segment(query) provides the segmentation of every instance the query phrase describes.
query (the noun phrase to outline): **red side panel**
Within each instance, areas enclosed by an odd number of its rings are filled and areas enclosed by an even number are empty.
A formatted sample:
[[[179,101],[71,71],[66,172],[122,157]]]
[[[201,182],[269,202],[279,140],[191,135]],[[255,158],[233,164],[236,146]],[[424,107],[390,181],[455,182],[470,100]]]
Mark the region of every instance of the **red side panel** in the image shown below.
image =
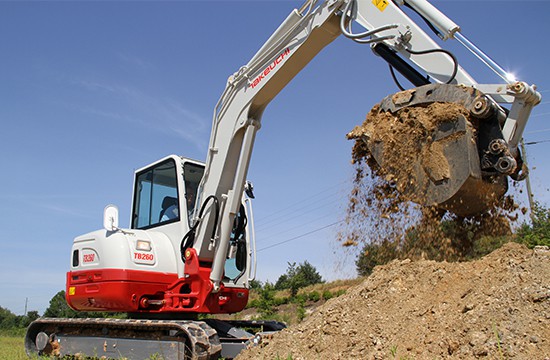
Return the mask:
[[[177,274],[163,273],[136,270],[114,269],[94,269],[68,272],[66,284],[66,300],[73,309],[84,311],[109,311],[132,312],[137,311],[140,298],[145,294],[154,294],[163,293],[169,285],[178,279]]]
[[[247,288],[221,287],[217,293],[212,293],[213,288],[210,279],[211,263],[201,263],[198,258],[194,249],[188,249],[186,253],[185,276],[179,279],[177,274],[146,271],[118,269],[98,269],[67,272],[66,293],[66,300],[73,309],[84,311],[141,312],[160,313],[179,313],[183,312],[192,313],[233,313],[241,311],[247,305],[249,292]]]

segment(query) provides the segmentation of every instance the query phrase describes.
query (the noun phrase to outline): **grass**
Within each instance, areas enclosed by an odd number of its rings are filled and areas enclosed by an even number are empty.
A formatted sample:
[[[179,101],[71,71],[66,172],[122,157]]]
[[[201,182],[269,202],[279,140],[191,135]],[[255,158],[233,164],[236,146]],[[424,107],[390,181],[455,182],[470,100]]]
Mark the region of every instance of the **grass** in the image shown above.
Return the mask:
[[[28,360],[27,356],[24,349],[24,337],[4,336],[0,336],[0,359],[21,360]]]
[[[4,335],[0,335],[0,360],[29,360],[29,357],[27,357],[24,346],[24,336],[11,336],[2,334]],[[30,360],[49,360],[52,358],[45,356],[40,357],[40,356],[35,355],[30,358]],[[147,360],[163,360],[163,357],[157,353],[150,356]]]
[[[16,334],[0,334],[0,359],[13,360],[37,360],[42,359],[47,360],[51,359],[48,357],[42,357],[35,355],[30,358],[26,355],[24,344],[24,335]]]
[[[276,358],[274,359],[276,360],[293,360],[292,355],[288,354],[286,358],[283,358],[279,357],[279,356],[278,354]]]
[[[499,359],[504,359],[501,344],[501,340],[499,334],[499,333],[495,324],[493,320],[492,326],[494,335],[496,339],[498,351],[499,353]]]

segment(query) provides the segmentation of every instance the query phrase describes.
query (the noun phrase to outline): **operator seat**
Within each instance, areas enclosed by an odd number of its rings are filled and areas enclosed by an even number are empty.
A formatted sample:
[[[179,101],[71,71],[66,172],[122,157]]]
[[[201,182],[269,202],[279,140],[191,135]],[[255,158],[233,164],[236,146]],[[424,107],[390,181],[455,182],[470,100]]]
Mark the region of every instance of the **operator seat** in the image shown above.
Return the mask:
[[[173,209],[177,209],[178,205],[178,200],[174,197],[166,196],[163,200],[161,207],[162,209],[159,215],[159,222],[163,221],[162,219],[165,215],[169,218],[164,220],[164,221],[169,220],[171,220],[177,217],[177,210],[174,214]],[[171,211],[166,212],[168,211],[167,210],[172,207]]]

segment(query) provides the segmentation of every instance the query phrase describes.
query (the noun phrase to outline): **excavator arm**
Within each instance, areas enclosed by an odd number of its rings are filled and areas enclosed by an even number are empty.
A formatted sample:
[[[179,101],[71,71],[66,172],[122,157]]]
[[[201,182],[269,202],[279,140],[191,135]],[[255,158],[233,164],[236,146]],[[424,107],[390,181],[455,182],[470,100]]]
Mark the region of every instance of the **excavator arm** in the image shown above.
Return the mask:
[[[212,261],[211,281],[215,292],[220,288],[233,225],[239,209],[256,133],[260,128],[263,111],[269,103],[323,48],[342,35],[360,43],[368,44],[379,55],[417,87],[388,97],[381,102],[379,112],[396,114],[405,108],[423,106],[438,102],[456,103],[463,107],[468,115],[439,122],[434,132],[434,141],[461,138],[447,147],[450,152],[443,151],[449,170],[435,175],[420,162],[414,168],[424,168],[423,174],[418,176],[418,186],[402,190],[414,194],[421,186],[426,195],[412,200],[425,204],[434,205],[467,215],[484,209],[485,204],[480,199],[481,185],[488,184],[492,193],[502,196],[506,190],[506,176],[521,178],[521,159],[517,147],[531,110],[542,99],[534,87],[514,79],[460,33],[461,28],[425,0],[403,0],[394,2],[386,0],[330,0],[322,2],[307,0],[302,7],[291,12],[286,19],[248,63],[229,78],[225,89],[215,108],[204,177],[200,185],[200,197],[196,208],[205,207],[202,217],[194,219],[197,223],[195,238],[192,248],[200,259]],[[443,49],[403,11],[404,7],[410,8],[426,21],[431,29],[443,40],[456,39],[483,61],[488,67],[503,79],[503,84],[478,84],[460,65],[452,53]],[[365,143],[375,161],[384,166],[384,151],[389,147],[380,141],[372,141],[372,134],[364,133],[355,137]],[[483,123],[479,128],[468,129],[470,122]],[[479,130],[479,139],[473,147],[472,140]],[[357,32],[352,26],[363,28]],[[511,105],[508,110],[501,105]]]

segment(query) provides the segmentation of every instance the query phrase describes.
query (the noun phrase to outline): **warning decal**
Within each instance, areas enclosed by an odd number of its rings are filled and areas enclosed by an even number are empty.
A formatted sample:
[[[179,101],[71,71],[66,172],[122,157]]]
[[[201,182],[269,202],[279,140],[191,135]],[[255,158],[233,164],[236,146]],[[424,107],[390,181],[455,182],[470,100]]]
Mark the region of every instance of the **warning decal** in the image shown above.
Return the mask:
[[[372,2],[380,11],[384,11],[385,9],[388,5],[388,0],[372,0]]]

